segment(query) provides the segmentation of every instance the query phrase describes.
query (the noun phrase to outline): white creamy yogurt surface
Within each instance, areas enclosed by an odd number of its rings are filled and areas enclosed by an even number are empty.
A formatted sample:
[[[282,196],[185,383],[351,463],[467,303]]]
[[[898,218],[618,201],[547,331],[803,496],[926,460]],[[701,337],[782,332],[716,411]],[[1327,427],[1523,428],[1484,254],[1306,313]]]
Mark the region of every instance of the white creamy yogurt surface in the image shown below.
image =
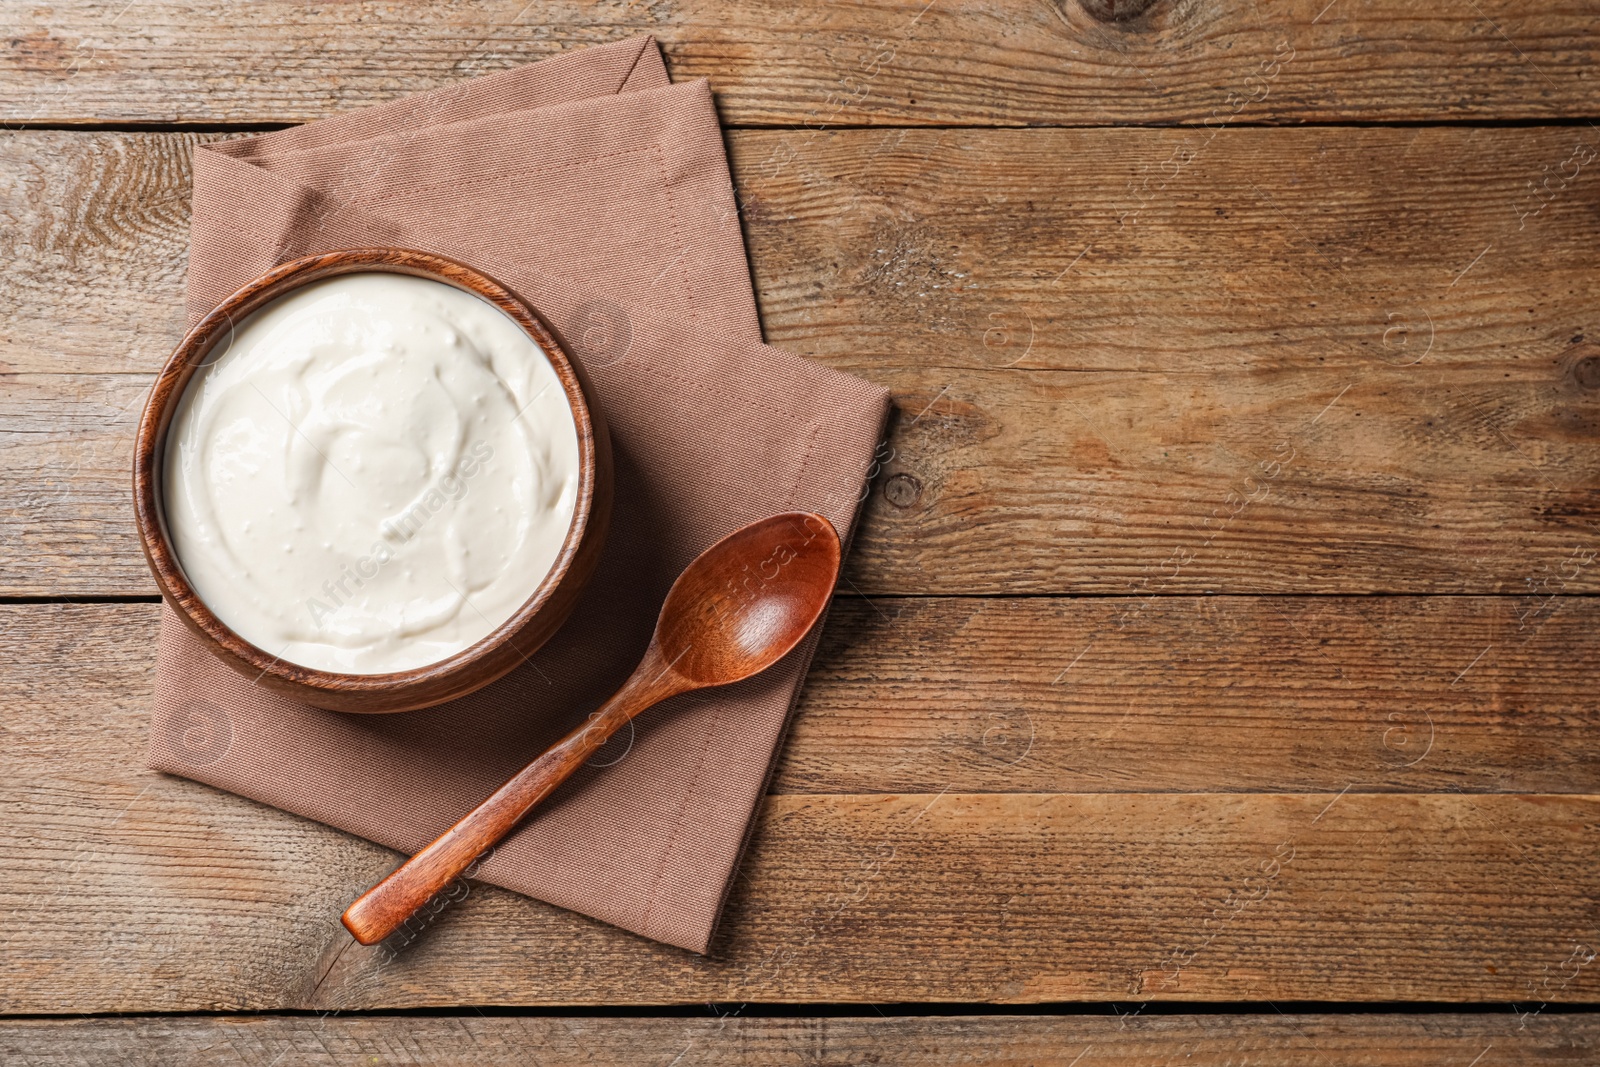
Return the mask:
[[[544,352],[509,318],[484,300],[432,280],[374,272],[338,276],[291,292],[248,318],[193,377],[174,415],[164,458],[166,522],[179,561],[198,595],[225,625],[270,654],[306,667],[365,674],[405,670],[439,661],[478,641],[510,617],[546,578],[571,525],[579,479],[577,428],[561,384]]]

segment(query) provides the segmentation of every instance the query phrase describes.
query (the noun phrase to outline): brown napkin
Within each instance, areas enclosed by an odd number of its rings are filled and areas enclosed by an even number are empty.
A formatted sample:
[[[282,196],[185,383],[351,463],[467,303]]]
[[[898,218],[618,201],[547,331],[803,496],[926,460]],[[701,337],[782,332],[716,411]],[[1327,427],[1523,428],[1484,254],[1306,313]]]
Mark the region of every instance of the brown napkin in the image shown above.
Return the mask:
[[[639,659],[670,581],[701,549],[742,524],[787,508],[821,511],[847,536],[888,405],[883,389],[762,344],[721,136],[707,83],[670,84],[655,41],[638,37],[292,130],[197,149],[188,308],[194,320],[250,278],[289,258],[346,247],[406,246],[462,259],[500,280],[541,312],[587,369],[613,432],[617,499],[604,559],[573,619],[526,665],[471,698],[414,713],[360,717],[315,709],[268,692],[215,661],[168,612],[163,616],[150,765],[254,798],[409,853],[418,850],[603,700]],[[816,637],[772,670],[735,687],[674,699],[621,734],[481,866],[478,877],[668,943],[704,953]]]

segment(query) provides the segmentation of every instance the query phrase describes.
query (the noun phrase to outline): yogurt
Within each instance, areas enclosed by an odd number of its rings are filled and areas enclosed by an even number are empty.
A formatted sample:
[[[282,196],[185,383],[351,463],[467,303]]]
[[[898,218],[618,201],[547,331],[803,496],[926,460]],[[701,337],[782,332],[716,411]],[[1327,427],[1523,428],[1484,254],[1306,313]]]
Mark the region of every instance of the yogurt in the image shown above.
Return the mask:
[[[372,674],[406,670],[443,660],[489,634],[527,601],[550,571],[572,522],[579,479],[577,426],[562,385],[545,353],[518,325],[491,304],[440,282],[373,271],[336,277],[293,291],[247,318],[196,372],[174,414],[164,458],[165,512],[169,538],[192,587],[216,616],[242,638],[286,662],[336,672]]]

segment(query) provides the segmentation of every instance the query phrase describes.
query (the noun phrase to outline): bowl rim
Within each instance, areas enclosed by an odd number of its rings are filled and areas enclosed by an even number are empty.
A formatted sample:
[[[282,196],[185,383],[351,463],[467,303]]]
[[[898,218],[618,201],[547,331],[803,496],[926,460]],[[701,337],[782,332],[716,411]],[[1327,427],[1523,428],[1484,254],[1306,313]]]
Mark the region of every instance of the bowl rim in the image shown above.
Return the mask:
[[[135,518],[145,555],[164,599],[176,609],[186,624],[234,663],[286,686],[336,694],[381,694],[456,679],[490,658],[534,620],[559,589],[579,553],[595,511],[599,465],[595,417],[573,361],[540,316],[512,292],[474,267],[436,254],[401,248],[356,248],[307,256],[284,263],[247,283],[199,320],[181,339],[156,379],[138,423],[134,457]],[[418,667],[378,674],[348,673],[309,667],[275,656],[237,634],[211,611],[189,582],[168,534],[161,482],[168,432],[180,399],[214,347],[231,336],[237,324],[279,298],[315,282],[354,273],[393,273],[436,281],[481,298],[505,314],[541,347],[560,380],[577,429],[579,479],[572,519],[558,555],[539,585],[513,614],[476,642],[441,660]],[[492,672],[485,683],[502,673]]]

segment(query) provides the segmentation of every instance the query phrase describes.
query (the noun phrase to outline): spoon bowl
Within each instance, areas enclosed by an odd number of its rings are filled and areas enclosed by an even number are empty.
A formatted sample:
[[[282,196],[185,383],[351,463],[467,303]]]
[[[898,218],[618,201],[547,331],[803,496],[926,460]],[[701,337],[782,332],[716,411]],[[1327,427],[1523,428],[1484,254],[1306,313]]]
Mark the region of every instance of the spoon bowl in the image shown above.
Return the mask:
[[[360,944],[381,942],[499,841],[627,722],[653,705],[681,693],[735,683],[768,669],[794,649],[822,616],[838,578],[842,548],[834,527],[821,515],[797,512],[773,516],[740,529],[712,545],[686,568],[668,593],[644,658],[617,692],[588,719],[519,772],[448,831],[352,904],[341,920]]]
[[[789,512],[741,528],[708,549],[681,574],[669,592],[660,614],[654,640],[658,656],[678,675],[698,688],[729,684],[761,672],[788,653],[808,633],[827,606],[840,566],[841,544],[831,524],[819,515]]]

